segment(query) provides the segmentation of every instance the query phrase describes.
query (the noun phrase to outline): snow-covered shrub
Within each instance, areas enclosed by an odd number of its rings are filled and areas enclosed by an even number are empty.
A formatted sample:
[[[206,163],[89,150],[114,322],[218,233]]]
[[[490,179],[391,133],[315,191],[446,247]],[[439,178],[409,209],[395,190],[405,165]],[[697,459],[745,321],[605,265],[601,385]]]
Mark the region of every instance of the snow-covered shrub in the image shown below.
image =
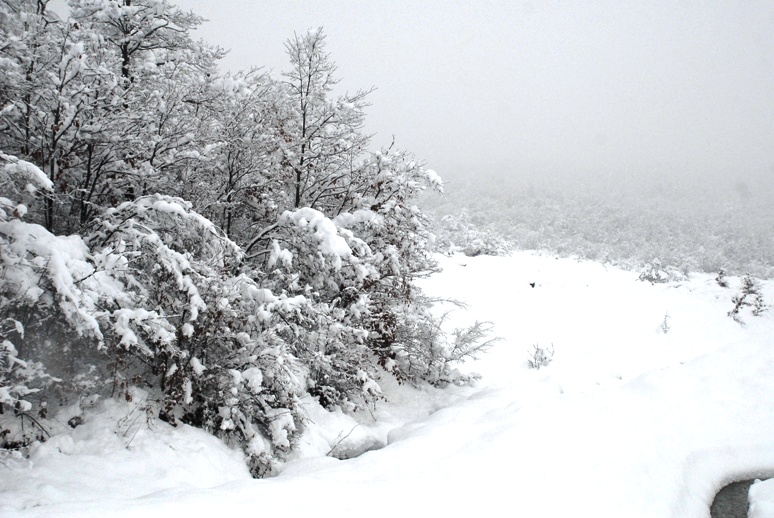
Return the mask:
[[[292,355],[293,327],[288,321],[307,304],[303,297],[276,296],[268,290],[260,287],[250,276],[243,274],[237,277],[208,283],[205,299],[208,307],[199,316],[190,335],[179,340],[180,359],[170,367],[175,372],[166,379],[167,404],[175,415],[188,423],[204,428],[229,442],[242,446],[246,451],[252,473],[262,476],[272,471],[275,461],[291,450],[294,438],[301,430],[301,416],[297,400],[304,390],[299,361]]]
[[[732,317],[735,321],[743,325],[742,315],[741,313],[744,308],[750,308],[749,313],[753,316],[760,316],[768,307],[765,303],[762,295],[760,291],[760,284],[751,276],[747,273],[742,280],[742,284],[740,293],[731,299],[735,306],[728,312],[728,316]]]
[[[245,447],[253,471],[257,476],[270,472],[275,458],[290,450],[293,438],[299,429],[298,396],[303,387],[297,376],[298,369],[291,351],[296,336],[292,321],[307,303],[303,296],[291,297],[274,294],[253,279],[260,272],[239,272],[243,252],[209,221],[193,211],[188,203],[176,198],[155,195],[128,202],[107,211],[89,238],[96,250],[97,263],[113,272],[123,283],[128,301],[109,312],[109,346],[113,354],[135,359],[132,371],[122,374],[126,380],[137,372],[161,390],[163,417],[173,425],[180,418]]]
[[[363,325],[368,333],[367,344],[381,366],[400,380],[418,381],[423,380],[436,384],[464,382],[451,365],[486,349],[484,325],[473,326],[467,335],[460,334],[452,340],[441,331],[442,322],[429,311],[432,304],[413,283],[415,279],[429,274],[436,268],[430,245],[432,238],[427,217],[413,202],[426,189],[442,191],[441,179],[432,171],[428,170],[406,153],[384,148],[363,163],[364,178],[368,180],[359,191],[355,215],[368,207],[376,217],[352,219],[352,215],[341,214],[335,220],[352,223],[348,228],[366,244],[370,253],[361,258],[377,272],[352,292],[365,297],[367,311],[361,311]]]
[[[651,262],[642,269],[638,280],[649,282],[653,284],[658,283],[665,283],[683,280],[685,280],[685,275],[676,268],[669,266],[663,267],[660,260],[658,258],[654,258]]]
[[[552,362],[554,354],[553,343],[550,348],[545,348],[538,345],[540,344],[534,344],[532,349],[529,353],[528,365],[530,368],[538,370],[542,367],[547,367]]]
[[[304,367],[306,388],[326,407],[341,406],[352,408],[379,395],[375,368],[366,343],[368,333],[363,327],[363,320],[369,312],[370,301],[363,287],[378,279],[378,274],[368,259],[372,254],[369,247],[344,227],[344,223],[352,223],[341,218],[332,220],[320,211],[307,207],[283,213],[267,237],[266,250],[256,252],[265,254],[264,267],[268,272],[264,282],[270,289],[304,301],[296,310],[285,315],[284,320],[288,326],[288,342],[294,354]],[[372,218],[376,215],[363,212],[361,218]],[[352,219],[358,219],[356,215],[347,214]]]
[[[291,349],[296,330],[287,322],[307,301],[302,297],[276,296],[255,282],[249,272],[239,273],[242,251],[182,200],[156,194],[121,204],[96,220],[86,241],[77,236],[54,236],[41,226],[14,220],[0,222],[3,274],[0,278],[0,315],[13,323],[17,341],[2,337],[2,403],[26,409],[30,406],[23,398],[41,385],[40,381],[53,381],[31,357],[39,358],[52,373],[67,379],[59,390],[103,387],[113,395],[128,395],[131,385],[139,383],[157,390],[163,417],[173,424],[181,418],[245,447],[255,475],[270,473],[274,460],[290,449],[301,422],[296,399],[303,388]]]
[[[78,364],[83,350],[96,345],[103,338],[96,314],[100,303],[110,303],[110,295],[105,293],[114,284],[104,272],[97,272],[88,258],[88,247],[79,236],[55,236],[39,225],[22,221],[27,206],[3,196],[0,201],[0,311],[2,322],[2,378],[0,388],[3,394],[1,405],[23,406],[26,412],[31,402],[24,398],[57,380],[54,376],[71,375],[86,366]],[[0,154],[0,179],[10,195],[32,203],[37,190],[49,191],[52,184],[36,166],[8,155]]]
[[[463,209],[459,214],[448,214],[437,219],[432,228],[434,235],[434,250],[449,255],[460,252],[468,256],[488,255],[497,256],[507,255],[513,248],[512,244],[503,236],[492,228],[479,226],[474,223],[467,209]]]
[[[463,375],[454,366],[468,359],[474,359],[493,345],[500,338],[490,338],[491,324],[484,322],[476,322],[469,327],[456,329],[450,334],[443,330],[448,313],[438,318],[430,313],[430,300],[424,300],[425,305],[409,309],[401,316],[394,341],[391,347],[392,355],[383,364],[386,369],[394,374],[401,381],[417,382],[423,380],[438,386],[444,386],[449,384],[464,385],[476,380],[476,375]]]

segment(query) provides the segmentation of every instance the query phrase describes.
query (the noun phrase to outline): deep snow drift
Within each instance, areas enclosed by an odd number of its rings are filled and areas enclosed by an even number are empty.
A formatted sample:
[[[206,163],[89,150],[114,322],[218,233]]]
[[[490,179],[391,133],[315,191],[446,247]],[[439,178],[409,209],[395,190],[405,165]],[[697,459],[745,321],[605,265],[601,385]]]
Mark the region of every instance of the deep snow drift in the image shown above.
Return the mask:
[[[440,258],[443,271],[422,283],[430,294],[468,302],[468,311],[455,310],[449,322],[456,328],[477,319],[492,321],[501,340],[481,359],[463,367],[483,375],[477,386],[415,389],[384,380],[382,387],[389,401],[362,415],[327,414],[309,400],[309,427],[296,459],[286,464],[280,477],[252,481],[238,454],[204,433],[185,426],[174,429],[139,412],[140,392],[133,403],[98,402],[80,427],[34,447],[29,459],[4,457],[0,469],[0,516],[168,516],[243,513],[331,516],[460,515],[568,516],[590,514],[600,517],[705,517],[715,492],[732,479],[774,476],[774,309],[757,317],[745,312],[742,326],[727,315],[742,282],[730,277],[728,289],[719,286],[712,275],[694,275],[679,283],[653,284],[637,280],[637,274],[592,263],[522,252],[509,257]],[[527,367],[534,345],[554,352],[551,363],[538,370]],[[774,301],[774,281],[761,283],[765,301]]]

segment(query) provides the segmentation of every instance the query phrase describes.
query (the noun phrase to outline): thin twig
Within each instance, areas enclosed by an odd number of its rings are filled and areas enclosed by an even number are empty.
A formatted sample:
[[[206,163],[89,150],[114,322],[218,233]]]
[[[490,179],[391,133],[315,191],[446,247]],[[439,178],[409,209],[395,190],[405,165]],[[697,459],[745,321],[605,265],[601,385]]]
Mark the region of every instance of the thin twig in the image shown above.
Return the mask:
[[[339,440],[334,445],[326,454],[326,456],[330,456],[331,453],[345,440],[349,437],[352,433],[360,424],[356,424],[349,432],[349,433]]]
[[[23,412],[19,414],[21,418],[26,417],[29,419],[41,430],[42,430],[50,439],[51,435],[45,427],[38,421],[28,413],[27,412]]]

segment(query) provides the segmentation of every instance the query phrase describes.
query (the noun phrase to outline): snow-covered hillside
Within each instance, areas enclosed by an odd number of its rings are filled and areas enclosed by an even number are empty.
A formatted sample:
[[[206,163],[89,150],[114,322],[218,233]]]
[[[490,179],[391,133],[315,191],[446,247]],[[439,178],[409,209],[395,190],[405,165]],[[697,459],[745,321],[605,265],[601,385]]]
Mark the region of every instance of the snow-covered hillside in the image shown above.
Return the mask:
[[[455,310],[448,323],[459,327],[477,319],[491,321],[502,340],[477,361],[463,367],[483,375],[476,387],[414,388],[382,380],[388,401],[361,415],[328,414],[307,399],[308,426],[296,459],[286,464],[278,477],[254,481],[238,453],[201,431],[182,425],[175,429],[142,413],[142,392],[136,392],[133,402],[96,401],[81,425],[67,432],[67,408],[60,412],[61,433],[33,448],[30,459],[3,456],[0,471],[0,515],[7,517],[231,515],[245,513],[292,516],[430,516],[499,515],[556,517],[589,514],[599,517],[708,517],[710,500],[721,486],[734,479],[774,475],[774,312],[741,315],[744,326],[728,316],[742,279],[729,277],[729,288],[720,287],[712,275],[698,274],[681,283],[655,284],[639,281],[636,274],[596,264],[519,251],[510,257],[440,258],[444,271],[423,282],[429,294],[468,302],[468,311]],[[538,370],[527,365],[537,345],[553,360]],[[763,300],[774,301],[774,281],[762,282]]]

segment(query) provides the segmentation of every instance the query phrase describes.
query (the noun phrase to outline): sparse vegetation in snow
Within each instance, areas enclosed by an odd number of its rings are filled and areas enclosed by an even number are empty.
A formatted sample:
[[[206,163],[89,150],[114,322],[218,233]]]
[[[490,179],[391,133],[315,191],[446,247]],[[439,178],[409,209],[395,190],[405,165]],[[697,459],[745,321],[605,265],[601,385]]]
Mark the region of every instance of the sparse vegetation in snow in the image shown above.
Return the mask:
[[[533,369],[538,370],[541,368],[546,367],[553,361],[554,353],[554,347],[552,343],[548,348],[540,346],[539,344],[534,344],[532,349],[529,352],[528,366]]]

